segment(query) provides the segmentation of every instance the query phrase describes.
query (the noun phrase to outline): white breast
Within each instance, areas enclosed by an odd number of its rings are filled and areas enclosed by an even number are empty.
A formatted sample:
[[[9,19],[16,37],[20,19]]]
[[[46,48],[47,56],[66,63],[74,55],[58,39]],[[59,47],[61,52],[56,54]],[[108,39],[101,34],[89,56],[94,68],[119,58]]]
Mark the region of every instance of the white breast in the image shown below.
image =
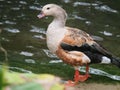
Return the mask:
[[[46,37],[47,35],[47,45],[49,49],[52,53],[55,53],[61,41],[64,37],[66,30],[65,28],[61,28],[55,27],[55,24],[54,26],[54,27],[53,27],[49,25],[48,29],[47,30]]]

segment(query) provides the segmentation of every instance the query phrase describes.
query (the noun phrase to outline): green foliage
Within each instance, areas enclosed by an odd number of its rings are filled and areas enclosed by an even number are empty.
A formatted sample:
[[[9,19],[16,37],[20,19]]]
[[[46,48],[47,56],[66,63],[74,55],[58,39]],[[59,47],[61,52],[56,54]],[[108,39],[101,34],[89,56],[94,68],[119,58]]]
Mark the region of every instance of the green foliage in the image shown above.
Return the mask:
[[[59,84],[54,84],[56,85],[52,86],[50,90],[63,90],[64,87],[63,86]]]
[[[49,90],[62,90],[64,89],[64,85],[60,84],[59,81],[61,80],[57,79],[59,78],[49,74],[36,74],[30,73],[32,74],[27,73],[23,73],[11,72],[4,67],[6,66],[2,66],[1,68],[0,66],[0,90],[6,90],[6,86],[8,88],[10,88],[10,90],[44,90],[44,88],[49,87]],[[44,82],[46,83],[43,83]]]
[[[2,90],[3,84],[3,71],[0,66],[0,90]]]
[[[14,86],[10,89],[13,90],[44,90],[42,86],[38,83],[32,82],[28,83],[27,83],[20,85]]]

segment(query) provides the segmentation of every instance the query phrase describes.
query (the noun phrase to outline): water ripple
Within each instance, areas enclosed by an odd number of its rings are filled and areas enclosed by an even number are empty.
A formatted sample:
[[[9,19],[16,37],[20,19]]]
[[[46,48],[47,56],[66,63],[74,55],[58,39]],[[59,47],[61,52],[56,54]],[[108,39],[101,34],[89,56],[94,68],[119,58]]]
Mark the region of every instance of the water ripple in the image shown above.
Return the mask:
[[[76,15],[73,15],[75,19],[84,20],[85,20],[87,19]]]
[[[102,11],[106,11],[114,13],[118,13],[118,11],[113,9],[106,5],[101,5],[103,6],[96,6],[95,9]]]
[[[23,1],[19,1],[20,4],[27,4],[27,2]]]
[[[24,73],[32,73],[32,71],[26,70],[22,68],[16,67],[9,67],[9,69],[18,70]]]
[[[120,80],[120,76],[110,74],[104,71],[92,68],[90,68],[89,73],[97,75],[105,76],[110,78],[114,80]],[[80,71],[85,72],[85,67],[80,67],[82,68],[79,68]]]
[[[116,35],[116,37],[120,37],[120,35]]]
[[[43,34],[46,34],[45,30],[43,29],[45,28],[40,28],[33,26],[32,25],[32,30],[31,28],[30,32],[35,32]]]
[[[17,29],[16,29],[4,28],[4,30],[5,30],[12,33],[18,33],[21,32]]]
[[[0,25],[5,24],[2,22],[0,22]]]
[[[72,5],[75,7],[79,5],[84,6],[97,6],[99,4],[93,3],[81,2],[76,2]]]
[[[61,60],[52,60],[48,63],[60,63],[64,61]]]
[[[32,37],[39,39],[46,39],[42,36],[44,35],[35,35]]]
[[[16,22],[12,22],[12,21],[7,20],[3,23],[8,24],[12,24],[10,25],[16,24]]]
[[[11,10],[16,10],[16,11],[21,9],[18,7],[12,7]]]
[[[30,9],[35,10],[41,10],[41,8],[36,6],[29,6]]]
[[[11,41],[9,39],[2,37],[2,40],[7,42]]]
[[[81,6],[94,6],[96,10],[105,11],[114,13],[118,13],[118,11],[109,7],[108,5],[100,5],[103,3],[99,2],[97,3],[93,3],[81,2],[74,2],[73,6],[76,7],[80,5]]]
[[[99,32],[106,36],[113,36],[113,34],[109,32],[105,31],[101,32]]]
[[[68,3],[72,0],[62,0],[66,3]]]
[[[7,3],[12,3],[12,1],[7,1]],[[5,0],[3,0],[3,1],[4,1]]]
[[[20,54],[20,55],[29,56],[33,56],[34,54],[30,52],[25,51],[21,51]]]
[[[26,48],[34,49],[33,48],[35,47],[31,46],[26,46]]]
[[[25,62],[28,63],[35,64],[36,63],[35,60],[31,59],[25,59]]]
[[[91,25],[91,21],[86,21],[84,22],[88,25]]]
[[[43,49],[43,50],[48,57],[53,58],[57,58],[57,56],[56,55],[51,53],[49,50],[45,49]]]

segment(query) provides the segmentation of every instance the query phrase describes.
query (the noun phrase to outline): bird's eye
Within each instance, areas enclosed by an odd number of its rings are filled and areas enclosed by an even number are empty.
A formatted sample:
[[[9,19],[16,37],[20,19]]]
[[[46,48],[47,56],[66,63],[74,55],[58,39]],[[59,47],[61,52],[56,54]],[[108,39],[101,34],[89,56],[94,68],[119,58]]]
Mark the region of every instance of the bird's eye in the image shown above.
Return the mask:
[[[51,8],[47,7],[47,11],[48,10]]]

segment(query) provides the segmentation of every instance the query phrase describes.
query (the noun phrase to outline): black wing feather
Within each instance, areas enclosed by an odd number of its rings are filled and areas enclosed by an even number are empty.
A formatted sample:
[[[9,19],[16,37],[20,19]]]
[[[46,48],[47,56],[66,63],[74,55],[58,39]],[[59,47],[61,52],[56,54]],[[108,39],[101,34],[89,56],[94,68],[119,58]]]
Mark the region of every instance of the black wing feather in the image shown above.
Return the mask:
[[[89,52],[95,54],[100,54],[108,57],[112,57],[111,53],[110,53],[105,49],[101,46],[99,44],[95,43],[91,45],[90,45],[86,43],[81,46],[72,46],[68,44],[64,43],[61,43],[61,47],[65,50],[70,51],[80,51],[84,53]]]

